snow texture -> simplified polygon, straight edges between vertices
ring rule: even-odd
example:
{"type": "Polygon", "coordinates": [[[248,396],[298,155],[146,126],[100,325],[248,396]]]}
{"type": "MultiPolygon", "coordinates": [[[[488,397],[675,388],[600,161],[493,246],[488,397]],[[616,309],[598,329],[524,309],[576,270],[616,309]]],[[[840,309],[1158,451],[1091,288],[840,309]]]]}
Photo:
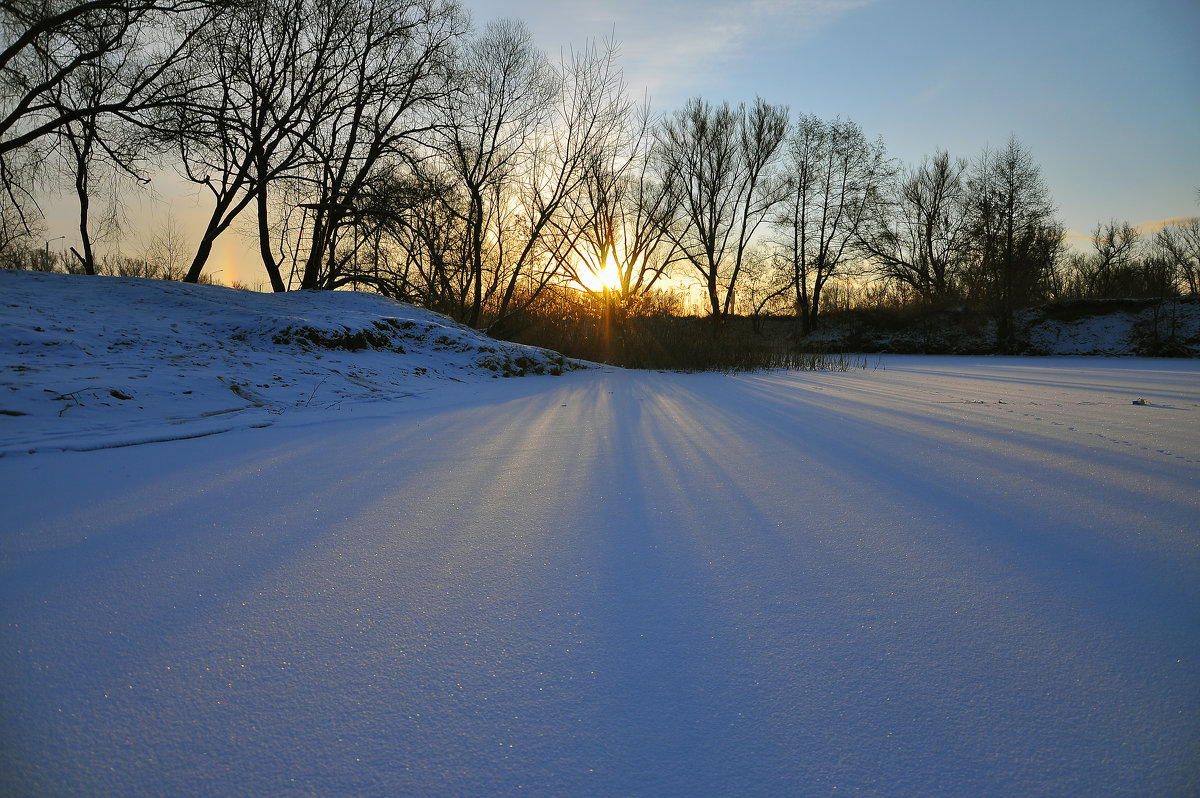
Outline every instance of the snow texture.
{"type": "Polygon", "coordinates": [[[93,281],[66,275],[0,271],[0,366],[6,376],[0,398],[0,417],[6,417],[0,455],[21,451],[100,448],[203,435],[303,418],[330,408],[346,412],[435,390],[447,383],[477,378],[561,372],[578,366],[547,350],[495,341],[435,313],[368,294],[348,292],[301,292],[266,294],[173,282],[107,278],[93,281]]]}
{"type": "Polygon", "coordinates": [[[1191,796],[1200,788],[1200,364],[1186,360],[887,356],[854,373],[658,374],[594,368],[508,381],[491,375],[562,365],[552,354],[500,345],[418,309],[353,294],[246,295],[209,287],[0,273],[0,608],[0,794],[20,795],[922,795],[1191,796]],[[301,328],[346,340],[376,329],[388,339],[353,351],[281,331],[301,328]]]}

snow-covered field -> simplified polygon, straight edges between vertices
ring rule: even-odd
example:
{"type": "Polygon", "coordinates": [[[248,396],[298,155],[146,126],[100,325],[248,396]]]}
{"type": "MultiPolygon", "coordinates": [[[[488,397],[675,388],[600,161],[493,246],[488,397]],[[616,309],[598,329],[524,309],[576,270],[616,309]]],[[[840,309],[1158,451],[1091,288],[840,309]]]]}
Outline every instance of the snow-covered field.
{"type": "Polygon", "coordinates": [[[353,294],[265,297],[213,288],[0,272],[0,794],[11,795],[1111,795],[1186,796],[1200,793],[1200,363],[1189,360],[886,357],[851,373],[669,374],[577,369],[547,353],[495,343],[419,310],[353,294]],[[540,371],[567,373],[507,380],[493,375],[540,371]]]}

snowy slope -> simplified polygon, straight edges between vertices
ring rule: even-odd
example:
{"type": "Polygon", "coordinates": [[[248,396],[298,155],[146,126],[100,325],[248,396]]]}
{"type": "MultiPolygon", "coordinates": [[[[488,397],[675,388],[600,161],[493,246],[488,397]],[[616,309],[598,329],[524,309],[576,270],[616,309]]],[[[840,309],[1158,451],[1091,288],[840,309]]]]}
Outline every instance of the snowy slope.
{"type": "Polygon", "coordinates": [[[0,454],[51,448],[90,448],[185,437],[294,420],[315,409],[337,408],[345,412],[436,390],[449,382],[533,373],[559,373],[577,366],[556,353],[492,340],[443,316],[369,294],[346,292],[264,294],[154,280],[81,277],[0,270],[0,454]]]}
{"type": "MultiPolygon", "coordinates": [[[[403,355],[318,349],[287,356],[339,379],[352,367],[373,370],[374,393],[344,379],[340,401],[308,402],[311,385],[270,388],[274,410],[241,403],[226,434],[82,452],[101,441],[135,441],[140,418],[163,431],[182,379],[216,405],[234,395],[216,375],[255,386],[312,377],[257,342],[280,326],[259,316],[233,322],[217,307],[204,320],[214,330],[246,330],[246,342],[207,344],[175,371],[147,367],[91,342],[103,325],[75,325],[40,359],[3,352],[59,392],[79,375],[137,398],[67,407],[47,391],[42,415],[24,373],[5,368],[0,389],[25,416],[0,416],[6,454],[0,465],[0,795],[566,795],[1195,796],[1200,784],[1200,363],[1141,359],[883,357],[880,368],[853,372],[675,375],[594,369],[516,380],[493,379],[464,352],[418,375],[403,355]]],[[[361,331],[358,298],[323,297],[288,316],[361,331]]],[[[183,326],[166,308],[178,295],[127,293],[128,312],[183,326]]],[[[63,299],[55,282],[38,282],[30,300],[46,308],[63,299]]],[[[5,284],[3,319],[19,312],[5,284]]]]}

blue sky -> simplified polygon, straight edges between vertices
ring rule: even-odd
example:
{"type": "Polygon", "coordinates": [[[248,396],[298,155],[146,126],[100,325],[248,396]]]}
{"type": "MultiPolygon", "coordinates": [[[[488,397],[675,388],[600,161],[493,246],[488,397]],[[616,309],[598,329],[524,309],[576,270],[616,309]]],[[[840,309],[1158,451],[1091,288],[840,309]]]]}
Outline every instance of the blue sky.
{"type": "Polygon", "coordinates": [[[497,16],[525,20],[540,47],[552,54],[615,33],[631,94],[649,93],[655,111],[669,112],[696,94],[713,101],[749,101],[757,95],[800,112],[853,118],[872,136],[882,136],[891,155],[909,164],[940,147],[967,159],[1015,134],[1037,158],[1068,231],[1082,235],[1109,218],[1143,224],[1200,213],[1196,193],[1200,183],[1200,7],[1198,0],[990,2],[935,0],[759,0],[643,3],[636,0],[464,0],[479,27],[497,16]]]}

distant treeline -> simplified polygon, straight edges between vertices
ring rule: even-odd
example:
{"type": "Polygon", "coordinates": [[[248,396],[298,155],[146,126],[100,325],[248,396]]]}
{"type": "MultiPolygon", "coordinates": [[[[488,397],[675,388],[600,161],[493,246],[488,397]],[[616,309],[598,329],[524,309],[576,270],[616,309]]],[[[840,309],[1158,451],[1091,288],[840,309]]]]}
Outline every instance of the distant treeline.
{"type": "Polygon", "coordinates": [[[616,320],[681,308],[663,289],[681,279],[701,285],[710,328],[719,334],[729,316],[793,315],[800,334],[815,329],[824,310],[857,304],[961,303],[984,309],[995,318],[1000,342],[1009,338],[1014,311],[1033,302],[1077,297],[1166,297],[1200,293],[1200,219],[1183,220],[1143,237],[1125,221],[1097,224],[1088,253],[1068,249],[1050,193],[1032,153],[1015,137],[968,160],[939,150],[915,165],[900,165],[852,120],[816,118],[760,99],[737,105],[696,99],[664,115],[629,99],[612,42],[597,42],[553,60],[538,50],[522,22],[498,21],[476,29],[456,0],[16,0],[0,10],[0,266],[206,280],[214,242],[238,220],[256,236],[264,272],[272,290],[361,287],[436,310],[476,327],[511,330],[536,312],[583,291],[580,307],[616,320]],[[210,196],[211,212],[199,241],[187,241],[170,222],[130,253],[117,246],[124,209],[165,170],[195,184],[210,196]],[[78,199],[78,229],[65,258],[51,252],[37,198],[65,187],[78,199]]]}

